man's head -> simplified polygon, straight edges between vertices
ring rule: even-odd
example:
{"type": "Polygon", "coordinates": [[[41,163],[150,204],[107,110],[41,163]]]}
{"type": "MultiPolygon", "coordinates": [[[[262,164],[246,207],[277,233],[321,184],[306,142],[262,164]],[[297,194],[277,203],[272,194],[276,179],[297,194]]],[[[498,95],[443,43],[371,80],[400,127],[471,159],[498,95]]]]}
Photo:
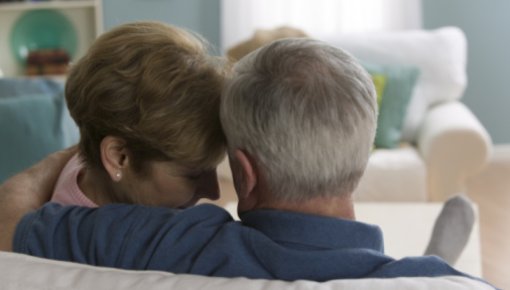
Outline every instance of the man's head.
{"type": "Polygon", "coordinates": [[[284,39],[265,46],[242,59],[235,65],[232,80],[228,83],[222,102],[220,116],[227,140],[235,182],[241,199],[244,191],[256,189],[269,192],[268,196],[276,201],[291,202],[305,201],[319,197],[348,196],[353,192],[366,167],[375,134],[377,115],[375,92],[371,78],[352,56],[341,50],[319,41],[308,39],[284,39]],[[255,184],[251,180],[243,168],[244,161],[249,162],[256,176],[255,184]]]}

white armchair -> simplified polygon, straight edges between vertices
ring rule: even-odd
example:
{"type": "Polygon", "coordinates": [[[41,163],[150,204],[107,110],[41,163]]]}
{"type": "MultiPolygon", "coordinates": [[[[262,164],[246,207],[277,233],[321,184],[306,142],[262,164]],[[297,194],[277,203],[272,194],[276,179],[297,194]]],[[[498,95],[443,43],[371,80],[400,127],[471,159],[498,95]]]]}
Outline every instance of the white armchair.
{"type": "Polygon", "coordinates": [[[375,150],[356,194],[357,200],[370,201],[441,201],[455,193],[464,191],[466,180],[478,172],[486,164],[492,149],[491,140],[487,132],[470,110],[460,101],[467,83],[466,69],[467,55],[466,39],[462,31],[454,26],[430,31],[421,30],[343,35],[325,40],[337,46],[344,48],[363,61],[386,65],[401,65],[418,67],[420,74],[408,107],[403,129],[402,141],[407,142],[411,145],[389,150],[375,150]]]}
{"type": "MultiPolygon", "coordinates": [[[[321,38],[329,43],[347,50],[363,62],[381,65],[396,65],[417,67],[420,73],[412,94],[404,121],[401,140],[404,145],[394,149],[375,149],[371,157],[366,171],[355,194],[356,201],[442,201],[453,194],[464,191],[466,180],[478,172],[486,164],[492,149],[491,140],[487,132],[470,110],[460,101],[467,83],[466,69],[467,53],[466,39],[462,31],[454,27],[446,27],[432,31],[420,30],[374,33],[343,34],[321,38]]],[[[230,178],[228,164],[224,161],[219,170],[219,176],[230,178]]]]}

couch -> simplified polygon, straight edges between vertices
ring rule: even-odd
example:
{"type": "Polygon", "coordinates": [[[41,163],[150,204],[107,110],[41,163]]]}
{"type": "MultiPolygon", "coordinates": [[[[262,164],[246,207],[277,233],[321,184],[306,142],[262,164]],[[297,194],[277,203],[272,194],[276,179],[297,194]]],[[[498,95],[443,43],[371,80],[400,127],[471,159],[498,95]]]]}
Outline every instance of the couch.
{"type": "MultiPolygon", "coordinates": [[[[332,36],[322,36],[321,39],[346,50],[357,57],[374,78],[377,87],[376,76],[383,75],[387,76],[379,111],[378,130],[376,138],[376,148],[371,155],[368,166],[355,195],[356,201],[406,201],[410,202],[443,201],[454,194],[465,191],[466,180],[480,171],[486,163],[491,153],[492,143],[489,134],[469,108],[460,101],[467,84],[466,66],[467,58],[467,46],[465,36],[460,29],[453,27],[446,27],[435,30],[415,30],[372,33],[343,34],[332,36]]],[[[224,161],[219,167],[219,176],[227,180],[232,180],[228,162],[224,161]]],[[[262,33],[258,31],[253,38],[241,43],[239,47],[254,47],[262,33]]],[[[238,50],[234,46],[231,51],[238,50]]]]}
{"type": "Polygon", "coordinates": [[[446,289],[450,290],[473,289],[494,289],[484,283],[466,278],[448,276],[437,278],[413,278],[337,280],[321,283],[301,280],[293,282],[288,282],[273,280],[252,280],[244,278],[217,278],[149,271],[130,271],[88,266],[73,263],[54,261],[18,254],[0,252],[0,290],[27,290],[68,289],[83,290],[88,289],[101,290],[124,289],[122,290],[173,289],[191,289],[232,290],[242,289],[246,290],[271,289],[305,289],[326,290],[355,289],[361,290],[370,289],[446,289]]]}
{"type": "Polygon", "coordinates": [[[63,95],[63,82],[42,78],[0,78],[0,183],[12,175],[28,167],[53,152],[75,144],[79,138],[79,132],[66,107],[63,95]]]}

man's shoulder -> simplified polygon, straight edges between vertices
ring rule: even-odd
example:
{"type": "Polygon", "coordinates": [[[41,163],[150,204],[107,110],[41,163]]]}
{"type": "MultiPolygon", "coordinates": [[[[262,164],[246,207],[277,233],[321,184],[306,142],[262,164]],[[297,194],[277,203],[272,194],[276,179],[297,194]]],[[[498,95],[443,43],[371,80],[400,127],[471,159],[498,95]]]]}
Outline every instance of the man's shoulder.
{"type": "Polygon", "coordinates": [[[209,220],[212,218],[217,221],[221,220],[225,222],[233,221],[234,220],[228,211],[223,208],[213,204],[200,204],[187,209],[181,210],[176,214],[176,218],[180,216],[187,218],[191,217],[195,217],[201,220],[209,220]]]}
{"type": "Polygon", "coordinates": [[[111,216],[125,222],[126,219],[144,219],[150,221],[156,221],[176,223],[192,223],[203,222],[224,223],[233,221],[232,216],[224,209],[218,206],[211,204],[201,204],[185,209],[178,209],[163,207],[156,207],[139,205],[121,204],[112,204],[97,208],[100,216],[111,216]]]}
{"type": "Polygon", "coordinates": [[[77,230],[84,231],[95,231],[103,229],[107,230],[113,228],[120,233],[130,231],[134,229],[142,231],[160,231],[165,229],[169,230],[175,227],[190,227],[201,224],[202,225],[220,227],[226,223],[233,221],[232,216],[224,209],[215,205],[209,204],[198,205],[187,209],[178,209],[128,204],[112,204],[106,205],[96,208],[91,208],[76,206],[63,206],[56,203],[48,203],[39,210],[26,215],[18,225],[17,232],[23,233],[35,230],[34,224],[39,224],[44,225],[44,228],[54,228],[60,225],[67,225],[60,228],[67,231],[77,230]]]}
{"type": "MultiPolygon", "coordinates": [[[[223,209],[214,205],[200,205],[187,209],[181,210],[161,207],[121,204],[106,205],[98,208],[90,208],[71,206],[63,206],[53,203],[49,203],[39,210],[25,216],[18,225],[14,240],[15,250],[24,253],[30,253],[44,257],[86,263],[92,263],[99,252],[103,263],[98,263],[107,266],[115,266],[123,268],[144,269],[148,266],[132,262],[140,257],[144,257],[143,261],[151,261],[152,253],[161,253],[184,252],[190,245],[194,245],[197,250],[204,246],[224,225],[233,221],[232,217],[223,209]],[[95,251],[89,252],[90,245],[94,245],[95,251]],[[119,245],[114,250],[108,245],[119,245]],[[67,244],[61,244],[64,239],[67,244]],[[48,256],[48,252],[54,253],[48,256]]],[[[159,266],[173,264],[160,261],[159,266]]],[[[160,270],[166,268],[154,267],[160,270]]],[[[168,258],[165,254],[161,258],[168,258]]]]}
{"type": "Polygon", "coordinates": [[[226,210],[222,207],[218,206],[214,204],[206,203],[202,204],[201,204],[182,210],[182,212],[190,212],[195,211],[215,213],[217,214],[219,213],[230,215],[227,210],[226,210]]]}

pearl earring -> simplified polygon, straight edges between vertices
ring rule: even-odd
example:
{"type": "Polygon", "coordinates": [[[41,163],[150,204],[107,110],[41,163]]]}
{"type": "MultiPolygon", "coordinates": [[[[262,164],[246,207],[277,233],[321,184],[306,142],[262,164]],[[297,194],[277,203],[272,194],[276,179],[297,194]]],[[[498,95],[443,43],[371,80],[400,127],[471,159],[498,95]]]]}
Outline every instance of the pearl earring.
{"type": "Polygon", "coordinates": [[[117,172],[116,175],[115,175],[118,180],[122,179],[121,178],[121,173],[119,172],[117,172]]]}

